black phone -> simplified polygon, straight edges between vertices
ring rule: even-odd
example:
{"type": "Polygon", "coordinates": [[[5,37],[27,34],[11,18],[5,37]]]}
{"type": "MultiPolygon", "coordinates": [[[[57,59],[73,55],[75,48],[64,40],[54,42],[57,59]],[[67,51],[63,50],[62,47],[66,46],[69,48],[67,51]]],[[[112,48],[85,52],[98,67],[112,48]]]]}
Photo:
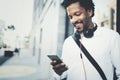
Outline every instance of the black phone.
{"type": "Polygon", "coordinates": [[[59,64],[63,62],[57,55],[47,55],[53,62],[54,60],[59,64]]]}

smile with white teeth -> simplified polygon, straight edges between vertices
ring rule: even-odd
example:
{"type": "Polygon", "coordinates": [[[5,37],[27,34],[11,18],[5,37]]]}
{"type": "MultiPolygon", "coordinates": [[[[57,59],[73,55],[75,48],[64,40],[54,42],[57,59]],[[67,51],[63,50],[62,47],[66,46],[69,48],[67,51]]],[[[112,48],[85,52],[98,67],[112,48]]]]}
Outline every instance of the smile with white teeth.
{"type": "Polygon", "coordinates": [[[73,26],[78,30],[81,31],[82,29],[83,23],[77,23],[73,26]]]}
{"type": "Polygon", "coordinates": [[[83,23],[78,23],[76,24],[75,25],[76,29],[77,28],[83,25],[81,24],[83,23]]]}

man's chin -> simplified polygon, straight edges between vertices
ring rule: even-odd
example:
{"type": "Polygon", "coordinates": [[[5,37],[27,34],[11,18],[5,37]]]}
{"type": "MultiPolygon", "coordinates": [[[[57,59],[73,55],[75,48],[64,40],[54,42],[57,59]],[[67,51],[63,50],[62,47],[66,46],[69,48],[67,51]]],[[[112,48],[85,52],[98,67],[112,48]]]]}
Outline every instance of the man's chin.
{"type": "Polygon", "coordinates": [[[82,32],[84,31],[80,29],[76,29],[78,30],[77,31],[82,32]]]}
{"type": "Polygon", "coordinates": [[[78,33],[82,33],[84,31],[82,30],[77,30],[78,33]]]}

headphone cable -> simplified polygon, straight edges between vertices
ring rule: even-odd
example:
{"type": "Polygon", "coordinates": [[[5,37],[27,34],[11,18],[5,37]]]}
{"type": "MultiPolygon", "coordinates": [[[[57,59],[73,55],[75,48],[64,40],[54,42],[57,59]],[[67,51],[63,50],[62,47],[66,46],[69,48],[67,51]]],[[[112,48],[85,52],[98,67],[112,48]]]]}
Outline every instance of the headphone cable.
{"type": "MultiPolygon", "coordinates": [[[[82,47],[81,43],[80,44],[80,55],[82,62],[83,69],[85,77],[85,80],[87,80],[87,76],[85,66],[84,60],[83,59],[81,47],[82,47]]],[[[82,42],[83,35],[81,38],[81,42],[82,42]]]]}

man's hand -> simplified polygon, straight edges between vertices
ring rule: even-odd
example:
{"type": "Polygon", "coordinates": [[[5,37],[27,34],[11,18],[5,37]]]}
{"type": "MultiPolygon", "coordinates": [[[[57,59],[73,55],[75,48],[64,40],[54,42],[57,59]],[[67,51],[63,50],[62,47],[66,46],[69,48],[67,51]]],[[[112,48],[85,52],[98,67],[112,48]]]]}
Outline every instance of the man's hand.
{"type": "Polygon", "coordinates": [[[68,70],[68,67],[63,63],[58,64],[56,61],[52,61],[51,64],[53,66],[53,70],[59,75],[61,75],[64,71],[68,70]]]}

